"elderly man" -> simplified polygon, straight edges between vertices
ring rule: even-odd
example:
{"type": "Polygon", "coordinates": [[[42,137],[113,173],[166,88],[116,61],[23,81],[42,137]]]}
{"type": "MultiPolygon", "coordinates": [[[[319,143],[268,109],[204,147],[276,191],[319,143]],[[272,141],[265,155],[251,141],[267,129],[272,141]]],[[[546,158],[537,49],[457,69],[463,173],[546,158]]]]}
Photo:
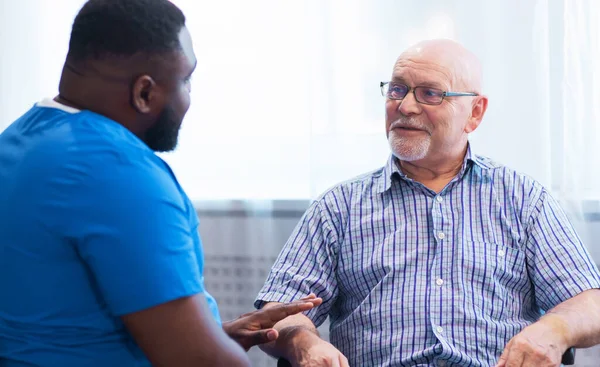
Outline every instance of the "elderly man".
{"type": "Polygon", "coordinates": [[[312,203],[282,251],[256,301],[256,308],[267,308],[312,292],[323,298],[323,304],[304,315],[296,315],[275,325],[281,338],[262,347],[270,355],[285,357],[295,366],[559,366],[562,353],[571,346],[586,347],[600,343],[600,278],[597,268],[558,204],[540,183],[473,152],[467,136],[481,124],[489,101],[481,92],[481,68],[476,58],[459,44],[448,40],[431,40],[412,46],[397,59],[390,82],[381,84],[385,97],[386,131],[392,154],[383,168],[335,186],[312,203]],[[330,316],[330,344],[319,338],[314,327],[330,316]]]}

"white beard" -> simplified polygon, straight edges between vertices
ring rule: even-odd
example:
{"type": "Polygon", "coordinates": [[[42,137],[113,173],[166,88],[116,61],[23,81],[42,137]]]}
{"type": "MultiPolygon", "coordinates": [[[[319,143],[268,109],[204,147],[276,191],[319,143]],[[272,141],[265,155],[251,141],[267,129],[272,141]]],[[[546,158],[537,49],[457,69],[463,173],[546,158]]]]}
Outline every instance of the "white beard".
{"type": "Polygon", "coordinates": [[[431,141],[430,136],[425,136],[417,138],[407,138],[402,136],[398,136],[393,130],[389,132],[388,142],[394,156],[403,161],[416,161],[424,158],[429,150],[431,141]]]}

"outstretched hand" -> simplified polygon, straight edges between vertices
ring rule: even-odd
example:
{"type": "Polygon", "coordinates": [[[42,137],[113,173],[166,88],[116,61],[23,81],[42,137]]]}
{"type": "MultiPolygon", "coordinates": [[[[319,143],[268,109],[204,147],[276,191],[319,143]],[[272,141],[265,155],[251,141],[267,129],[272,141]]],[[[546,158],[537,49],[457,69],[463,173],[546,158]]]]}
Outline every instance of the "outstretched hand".
{"type": "Polygon", "coordinates": [[[322,302],[322,298],[317,298],[313,293],[308,296],[289,303],[284,303],[268,308],[258,310],[241,315],[237,319],[223,323],[223,328],[226,333],[247,351],[253,346],[274,341],[279,336],[278,331],[272,328],[276,323],[284,319],[289,316],[312,309],[314,307],[319,306],[322,302]]]}

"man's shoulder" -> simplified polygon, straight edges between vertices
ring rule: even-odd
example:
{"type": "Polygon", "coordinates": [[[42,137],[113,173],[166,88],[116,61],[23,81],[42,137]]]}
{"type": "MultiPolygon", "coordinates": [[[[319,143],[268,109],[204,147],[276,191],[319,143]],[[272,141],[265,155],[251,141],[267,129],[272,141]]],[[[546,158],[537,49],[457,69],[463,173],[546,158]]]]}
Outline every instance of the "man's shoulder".
{"type": "Polygon", "coordinates": [[[56,158],[67,160],[72,164],[84,164],[90,171],[107,172],[125,166],[129,168],[143,166],[149,172],[155,171],[165,173],[170,173],[168,166],[141,140],[121,124],[109,118],[90,111],[80,111],[67,113],[63,110],[55,108],[45,108],[36,106],[32,111],[40,111],[32,117],[36,123],[46,126],[45,140],[53,143],[59,153],[64,153],[64,157],[56,153],[56,158]]]}
{"type": "Polygon", "coordinates": [[[56,158],[58,153],[79,154],[92,153],[98,150],[112,150],[134,155],[148,155],[152,152],[140,139],[120,124],[104,116],[88,111],[80,111],[64,106],[57,108],[57,102],[52,105],[43,101],[34,106],[9,126],[1,135],[13,145],[12,148],[30,152],[45,150],[51,150],[54,154],[48,157],[56,158]],[[21,144],[25,142],[30,144],[21,144]]]}
{"type": "Polygon", "coordinates": [[[123,126],[103,116],[87,111],[67,111],[57,108],[36,105],[13,123],[0,136],[0,143],[5,148],[0,153],[0,164],[4,172],[12,177],[12,180],[26,180],[18,172],[27,172],[28,181],[18,182],[19,186],[25,185],[37,190],[52,190],[60,187],[66,190],[71,186],[77,192],[83,193],[85,187],[91,187],[94,181],[116,182],[120,179],[138,187],[152,185],[155,181],[169,182],[175,179],[168,165],[139,139],[123,126]]]}
{"type": "Polygon", "coordinates": [[[519,194],[525,196],[539,196],[542,192],[547,191],[543,184],[528,174],[512,168],[489,157],[477,154],[472,157],[475,168],[474,172],[480,174],[491,182],[494,186],[498,186],[502,187],[506,190],[510,190],[515,194],[519,194]]]}
{"type": "Polygon", "coordinates": [[[133,159],[154,155],[151,149],[130,131],[122,125],[108,118],[89,111],[82,111],[73,122],[70,127],[73,135],[71,139],[71,144],[79,150],[102,151],[110,151],[118,155],[123,159],[130,157],[133,159]]]}

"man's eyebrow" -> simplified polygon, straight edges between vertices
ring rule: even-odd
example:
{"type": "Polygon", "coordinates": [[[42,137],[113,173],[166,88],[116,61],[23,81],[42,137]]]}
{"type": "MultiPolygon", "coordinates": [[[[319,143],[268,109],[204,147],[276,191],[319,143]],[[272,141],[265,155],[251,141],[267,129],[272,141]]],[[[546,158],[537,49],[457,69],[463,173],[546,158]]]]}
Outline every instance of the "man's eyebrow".
{"type": "Polygon", "coordinates": [[[438,89],[444,90],[446,88],[440,84],[441,83],[426,81],[428,82],[419,83],[419,86],[421,86],[438,89]]]}
{"type": "MultiPolygon", "coordinates": [[[[413,86],[416,87],[420,86],[437,89],[444,90],[445,88],[441,83],[430,81],[424,81],[426,82],[417,83],[413,86]]],[[[393,76],[391,82],[405,84],[405,85],[410,86],[409,84],[404,78],[400,77],[393,76]]]]}

